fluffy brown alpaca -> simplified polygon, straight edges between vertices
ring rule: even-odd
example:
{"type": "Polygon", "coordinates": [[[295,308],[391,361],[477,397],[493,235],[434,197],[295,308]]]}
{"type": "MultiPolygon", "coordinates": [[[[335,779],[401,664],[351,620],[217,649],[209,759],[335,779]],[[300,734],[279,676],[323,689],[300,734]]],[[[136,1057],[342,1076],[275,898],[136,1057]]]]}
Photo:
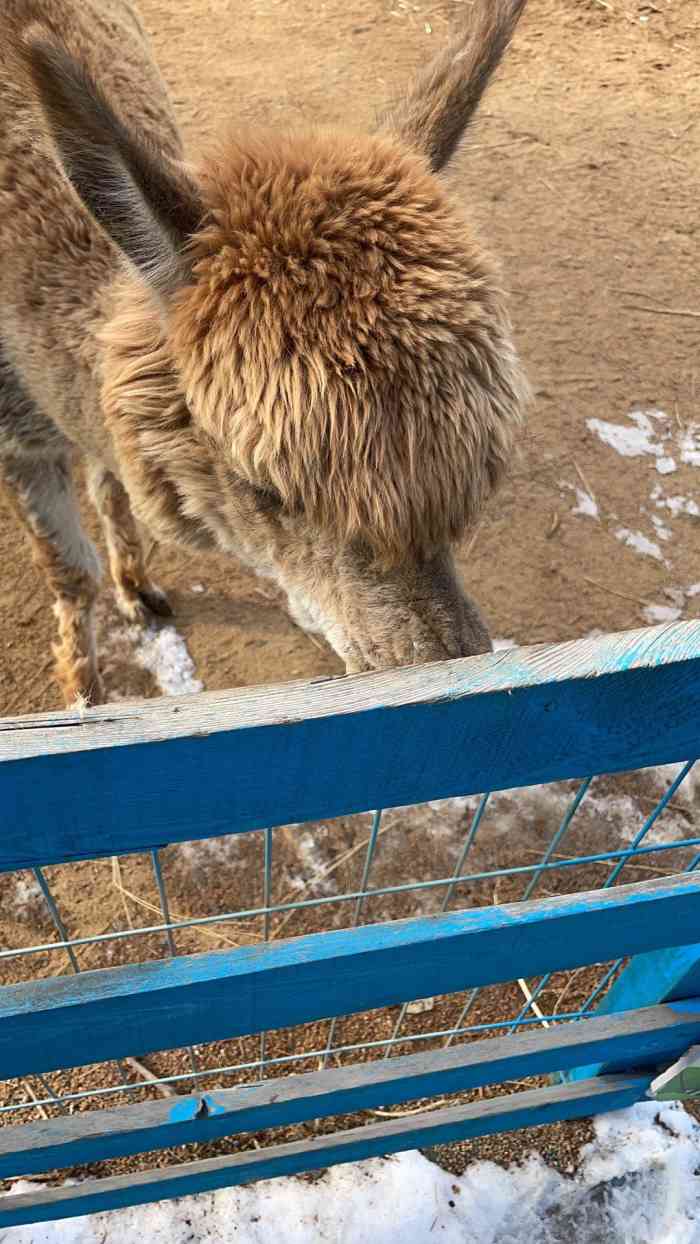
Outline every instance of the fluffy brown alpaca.
{"type": "Polygon", "coordinates": [[[146,576],[135,519],[156,539],[225,550],[283,585],[295,620],[324,634],[351,672],[488,651],[490,638],[478,610],[458,585],[450,549],[481,509],[509,461],[526,394],[494,262],[482,251],[442,174],[511,35],[526,0],[474,0],[469,25],[422,74],[404,101],[370,135],[314,130],[294,134],[236,130],[197,168],[187,165],[166,92],[130,0],[4,0],[0,17],[0,473],[53,589],[59,631],[55,668],[67,702],[102,695],[90,620],[99,582],[99,561],[81,529],[70,476],[75,457],[86,459],[90,494],[103,520],[111,570],[121,608],[128,618],[169,611],[166,600],[146,576]]]}

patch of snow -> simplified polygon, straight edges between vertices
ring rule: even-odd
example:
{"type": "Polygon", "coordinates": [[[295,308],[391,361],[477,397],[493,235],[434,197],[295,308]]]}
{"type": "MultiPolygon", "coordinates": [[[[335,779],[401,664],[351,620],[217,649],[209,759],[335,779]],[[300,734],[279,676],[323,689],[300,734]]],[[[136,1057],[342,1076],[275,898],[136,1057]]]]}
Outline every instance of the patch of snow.
{"type": "Polygon", "coordinates": [[[137,664],[152,673],[163,695],[174,696],[196,693],[203,690],[203,683],[195,677],[195,667],[184,640],[172,624],[162,627],[130,628],[134,633],[134,658],[137,664]]]}
{"type": "MultiPolygon", "coordinates": [[[[583,1148],[580,1170],[571,1178],[557,1173],[535,1152],[525,1161],[505,1168],[490,1162],[472,1163],[461,1177],[444,1171],[418,1152],[334,1167],[313,1182],[286,1178],[102,1214],[4,1230],[2,1244],[109,1244],[250,1244],[277,1244],[282,1224],[286,1244],[434,1244],[565,1244],[700,1244],[700,1205],[696,1172],[700,1162],[700,1128],[680,1105],[645,1103],[594,1119],[594,1139],[583,1148]]],[[[10,1192],[27,1192],[41,1186],[20,1180],[10,1192]]]]}
{"type": "Polygon", "coordinates": [[[694,423],[685,429],[680,438],[680,454],[682,462],[695,467],[700,467],[700,423],[694,423]]]}
{"type": "Polygon", "coordinates": [[[664,496],[661,486],[657,484],[650,495],[657,508],[667,508],[674,518],[684,514],[694,517],[700,517],[700,505],[695,501],[680,495],[668,497],[664,496]]]}
{"type": "Polygon", "coordinates": [[[652,515],[652,523],[659,538],[666,541],[672,538],[672,532],[657,515],[652,515]]]}
{"type": "Polygon", "coordinates": [[[616,424],[595,418],[587,420],[587,426],[605,443],[622,456],[631,457],[650,455],[660,458],[666,456],[662,445],[671,436],[666,426],[669,416],[658,410],[645,410],[634,409],[627,416],[631,425],[616,424]]]}
{"type": "Polygon", "coordinates": [[[204,585],[200,583],[196,583],[191,585],[191,591],[198,594],[204,593],[206,589],[204,585]]]}
{"type": "MultiPolygon", "coordinates": [[[[521,838],[526,828],[538,823],[552,826],[552,832],[568,807],[572,796],[572,788],[561,782],[495,792],[491,794],[480,833],[491,841],[497,838],[513,836],[521,838]]],[[[451,816],[457,814],[461,819],[460,828],[463,835],[465,823],[477,810],[480,800],[480,795],[469,795],[431,801],[427,806],[433,810],[451,816]]],[[[456,844],[456,849],[464,844],[462,837],[456,844]]]]}
{"type": "Polygon", "coordinates": [[[315,889],[318,894],[330,894],[338,892],[331,877],[327,878],[323,875],[328,867],[329,861],[324,857],[319,849],[318,835],[311,830],[307,829],[294,836],[294,845],[304,871],[304,876],[292,880],[292,888],[301,889],[313,878],[317,878],[315,889]]]}
{"type": "MultiPolygon", "coordinates": [[[[455,812],[459,814],[466,813],[471,813],[477,810],[481,795],[474,795],[462,796],[458,795],[451,797],[428,801],[426,806],[434,811],[451,813],[455,812]]],[[[410,811],[410,807],[406,809],[410,811]]]]}
{"type": "Polygon", "coordinates": [[[600,517],[599,505],[593,495],[586,490],[572,484],[567,481],[561,480],[559,485],[561,489],[576,493],[576,504],[572,509],[572,513],[590,517],[598,521],[600,517]]]}
{"type": "Polygon", "coordinates": [[[594,497],[579,487],[575,488],[577,503],[571,512],[599,520],[600,517],[598,504],[594,497]]]}
{"type": "MultiPolygon", "coordinates": [[[[24,875],[20,874],[15,878],[14,890],[9,900],[14,915],[18,916],[33,908],[44,901],[41,889],[31,874],[24,875]]],[[[6,895],[4,900],[8,902],[8,897],[6,895]]]]}
{"type": "MultiPolygon", "coordinates": [[[[696,797],[700,797],[700,760],[696,762],[673,797],[675,802],[692,805],[696,797]]],[[[683,769],[683,764],[669,764],[660,766],[655,766],[645,771],[651,776],[657,787],[664,793],[683,769]]]]}
{"type": "Polygon", "coordinates": [[[690,598],[700,595],[700,582],[698,582],[689,586],[685,591],[685,595],[690,598]]]}
{"type": "MultiPolygon", "coordinates": [[[[623,457],[633,457],[654,456],[656,471],[663,475],[675,472],[678,468],[677,459],[668,452],[668,442],[672,440],[673,434],[669,426],[669,416],[660,410],[648,409],[633,409],[628,416],[629,424],[618,424],[594,418],[587,420],[587,426],[602,441],[623,457]]],[[[675,438],[681,463],[695,467],[700,467],[700,423],[693,423],[677,433],[675,438]]]]}
{"type": "MultiPolygon", "coordinates": [[[[645,822],[646,814],[632,795],[599,795],[592,792],[587,794],[577,817],[594,816],[602,818],[615,827],[622,843],[632,842],[645,822]]],[[[659,819],[647,833],[644,840],[646,845],[656,844],[661,845],[678,841],[688,836],[688,826],[684,816],[675,815],[670,809],[666,809],[659,819]]]]}
{"type": "MultiPolygon", "coordinates": [[[[477,844],[508,838],[523,842],[532,830],[550,835],[554,833],[569,807],[578,782],[555,782],[532,787],[517,788],[492,793],[477,838],[477,844]]],[[[609,842],[610,849],[632,841],[642,826],[647,816],[634,794],[611,794],[599,792],[595,781],[576,813],[574,828],[603,820],[612,826],[609,842]]],[[[465,831],[478,807],[480,796],[472,795],[433,801],[426,806],[440,815],[439,832],[444,842],[445,833],[454,832],[455,857],[463,845],[465,831]]],[[[689,829],[686,816],[668,807],[644,839],[649,845],[675,842],[688,836],[689,829]]],[[[682,766],[671,765],[645,770],[660,789],[665,791],[682,766]]],[[[673,799],[682,808],[688,807],[692,796],[694,779],[700,791],[700,761],[696,775],[693,769],[673,799]]]]}
{"type": "Polygon", "coordinates": [[[195,871],[209,863],[227,863],[235,859],[241,852],[242,834],[228,833],[219,837],[183,842],[175,845],[171,849],[180,864],[195,871]]]}
{"type": "Polygon", "coordinates": [[[642,555],[648,556],[660,561],[664,561],[663,555],[659,546],[656,542],[652,541],[641,532],[631,530],[624,527],[619,527],[614,533],[616,537],[626,545],[642,555]]]}
{"type": "Polygon", "coordinates": [[[641,823],[641,814],[639,806],[634,798],[630,795],[599,795],[592,791],[587,794],[578,817],[582,812],[595,815],[621,828],[621,839],[626,842],[631,841],[637,833],[641,823]]]}
{"type": "Polygon", "coordinates": [[[493,650],[496,651],[507,650],[517,646],[515,641],[511,639],[506,639],[498,638],[493,640],[493,650]]]}
{"type": "Polygon", "coordinates": [[[677,621],[681,617],[682,609],[674,606],[660,605],[651,604],[644,607],[643,612],[644,619],[651,625],[655,625],[664,623],[677,621]]]}
{"type": "MultiPolygon", "coordinates": [[[[134,664],[151,673],[157,686],[163,695],[176,696],[202,692],[203,684],[195,675],[195,666],[184,639],[172,624],[158,626],[154,623],[146,626],[136,624],[103,625],[100,643],[100,652],[105,673],[115,664],[134,664]]],[[[109,699],[113,702],[132,698],[117,688],[110,692],[109,699]]]]}

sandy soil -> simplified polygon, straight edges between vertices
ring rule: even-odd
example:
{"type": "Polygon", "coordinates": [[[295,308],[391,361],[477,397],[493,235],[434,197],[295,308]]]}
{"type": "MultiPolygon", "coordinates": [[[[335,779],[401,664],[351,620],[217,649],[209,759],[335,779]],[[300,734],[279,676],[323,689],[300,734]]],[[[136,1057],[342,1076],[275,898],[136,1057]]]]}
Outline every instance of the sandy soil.
{"type": "MultiPolygon", "coordinates": [[[[638,625],[659,610],[700,617],[700,545],[698,534],[700,402],[697,239],[700,178],[700,15],[693,0],[610,0],[532,0],[513,48],[452,174],[486,240],[504,261],[517,337],[537,394],[520,461],[460,557],[464,578],[490,619],[494,634],[532,643],[638,625]],[[677,464],[669,475],[655,469],[661,454],[677,464]],[[628,429],[621,435],[587,422],[592,419],[628,429]],[[649,409],[667,418],[633,416],[649,409]]],[[[367,122],[442,39],[461,6],[444,0],[259,1],[244,7],[221,0],[141,0],[144,12],[193,152],[225,123],[367,122]]],[[[267,589],[232,562],[160,547],[153,556],[154,573],[175,604],[177,622],[205,688],[215,689],[340,671],[337,658],[296,629],[267,589]]],[[[52,620],[47,593],[31,565],[8,509],[0,502],[0,712],[27,712],[59,706],[49,669],[52,620]]],[[[179,914],[205,914],[260,901],[261,840],[253,834],[222,846],[165,852],[172,910],[179,914]]],[[[377,858],[377,884],[445,874],[455,863],[464,829],[464,811],[389,814],[398,831],[377,858]]],[[[118,889],[110,861],[49,871],[69,929],[82,933],[117,928],[151,915],[118,889]]],[[[281,897],[367,838],[366,816],[303,832],[296,827],[276,833],[275,898],[281,897]]],[[[478,866],[531,861],[551,833],[554,804],[521,814],[515,851],[505,804],[479,848],[478,866]]],[[[455,1170],[471,1156],[516,1157],[534,1143],[564,1169],[574,1163],[584,1124],[454,1148],[440,1158],[455,1170]]],[[[51,925],[26,876],[1,879],[2,942],[14,946],[51,937],[51,925]]],[[[152,676],[136,666],[107,594],[100,623],[100,641],[112,695],[156,695],[152,676]]],[[[147,859],[122,862],[121,885],[147,904],[158,902],[147,859]]],[[[587,817],[569,845],[578,850],[605,849],[622,823],[587,817]]],[[[342,1040],[390,1034],[394,1015],[345,1021],[342,1040]]],[[[516,988],[480,1003],[474,1022],[517,1011],[520,997],[516,988]]],[[[55,954],[0,971],[1,980],[55,972],[65,965],[55,954]]],[[[609,794],[634,793],[638,811],[659,793],[651,783],[622,781],[602,789],[609,794]]],[[[100,966],[135,956],[128,944],[109,952],[83,952],[82,966],[100,966]]],[[[356,884],[361,852],[332,874],[338,892],[356,884]]],[[[255,1058],[256,1040],[211,1050],[211,1058],[255,1058]]],[[[507,889],[459,894],[465,904],[518,897],[507,889]]],[[[185,952],[227,943],[188,932],[177,943],[185,952]]],[[[300,1048],[298,1035],[276,1034],[268,1047],[274,1054],[300,1048]]],[[[405,915],[407,906],[376,902],[365,918],[405,915]]],[[[575,882],[557,878],[551,890],[598,883],[603,874],[589,870],[575,882]]],[[[414,1016],[412,1032],[443,1022],[442,1003],[425,1017],[414,1016]]],[[[584,974],[567,993],[566,1006],[582,1001],[590,981],[584,974]]],[[[151,1060],[155,1070],[187,1069],[177,1054],[151,1060]]],[[[286,926],[289,933],[322,927],[317,913],[286,926]]],[[[163,954],[163,944],[149,938],[139,944],[139,958],[163,954]]],[[[325,1041],[323,1024],[305,1032],[308,1050],[325,1041]]],[[[77,1073],[61,1077],[62,1092],[85,1083],[77,1073]]],[[[692,810],[683,803],[675,814],[687,832],[692,810]]]]}

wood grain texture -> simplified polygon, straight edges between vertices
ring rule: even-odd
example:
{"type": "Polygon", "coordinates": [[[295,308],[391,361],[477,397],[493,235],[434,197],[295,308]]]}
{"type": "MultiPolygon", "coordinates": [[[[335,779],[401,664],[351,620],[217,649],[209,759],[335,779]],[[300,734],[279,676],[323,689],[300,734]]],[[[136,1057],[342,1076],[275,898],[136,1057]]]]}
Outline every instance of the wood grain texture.
{"type": "Polygon", "coordinates": [[[93,1110],[0,1129],[0,1178],[38,1175],[49,1170],[87,1164],[161,1148],[194,1143],[336,1115],[472,1089],[484,1085],[573,1067],[583,1059],[617,1060],[650,1074],[670,1063],[700,1038],[700,997],[677,1007],[662,1006],[550,1028],[527,1029],[519,1034],[324,1071],[294,1075],[251,1086],[212,1090],[168,1101],[154,1100],[110,1110],[93,1110]]]}
{"type": "Polygon", "coordinates": [[[684,760],[700,754],[700,622],[688,622],[557,645],[504,651],[485,656],[376,674],[155,701],[0,721],[0,796],[4,813],[0,853],[0,871],[145,849],[181,841],[440,798],[684,760]]]}
{"type": "Polygon", "coordinates": [[[688,942],[697,929],[700,894],[700,874],[685,875],[599,891],[470,910],[311,935],[268,944],[150,962],[7,986],[0,989],[0,1076],[7,1078],[290,1026],[332,1016],[390,1005],[428,994],[438,994],[594,963],[659,947],[688,942]]]}
{"type": "Polygon", "coordinates": [[[650,1077],[611,1077],[533,1090],[397,1120],[391,1120],[309,1140],[161,1169],[84,1182],[76,1186],[53,1188],[0,1199],[0,1228],[75,1216],[238,1185],[258,1180],[325,1168],[331,1165],[474,1137],[627,1107],[643,1097],[650,1077]]]}

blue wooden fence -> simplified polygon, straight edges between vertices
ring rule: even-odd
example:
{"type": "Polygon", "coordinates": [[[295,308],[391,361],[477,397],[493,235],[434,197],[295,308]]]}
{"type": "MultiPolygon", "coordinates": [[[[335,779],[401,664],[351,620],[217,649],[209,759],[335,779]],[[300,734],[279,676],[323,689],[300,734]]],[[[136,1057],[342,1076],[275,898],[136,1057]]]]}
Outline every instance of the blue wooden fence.
{"type": "MultiPolygon", "coordinates": [[[[683,872],[630,885],[365,925],[244,947],[40,979],[0,988],[0,1079],[38,1075],[131,1055],[201,1044],[538,975],[630,958],[599,1006],[581,1012],[577,1022],[542,1026],[523,1017],[514,1033],[226,1088],[0,1126],[0,1178],[23,1176],[375,1108],[450,1095],[527,1076],[560,1074],[557,1083],[373,1123],[299,1141],[0,1199],[0,1228],[180,1195],[392,1152],[618,1108],[643,1098],[653,1076],[700,1040],[700,874],[692,860],[683,872]]],[[[102,708],[0,720],[0,872],[59,863],[157,850],[163,845],[435,799],[692,760],[700,754],[700,621],[551,646],[520,649],[408,670],[102,708]]],[[[591,858],[624,861],[651,848],[639,843],[591,858]]],[[[87,938],[67,939],[54,909],[60,945],[72,954],[87,938]]],[[[700,845],[698,826],[678,846],[700,845]]],[[[148,926],[169,933],[186,922],[148,926]]]]}

